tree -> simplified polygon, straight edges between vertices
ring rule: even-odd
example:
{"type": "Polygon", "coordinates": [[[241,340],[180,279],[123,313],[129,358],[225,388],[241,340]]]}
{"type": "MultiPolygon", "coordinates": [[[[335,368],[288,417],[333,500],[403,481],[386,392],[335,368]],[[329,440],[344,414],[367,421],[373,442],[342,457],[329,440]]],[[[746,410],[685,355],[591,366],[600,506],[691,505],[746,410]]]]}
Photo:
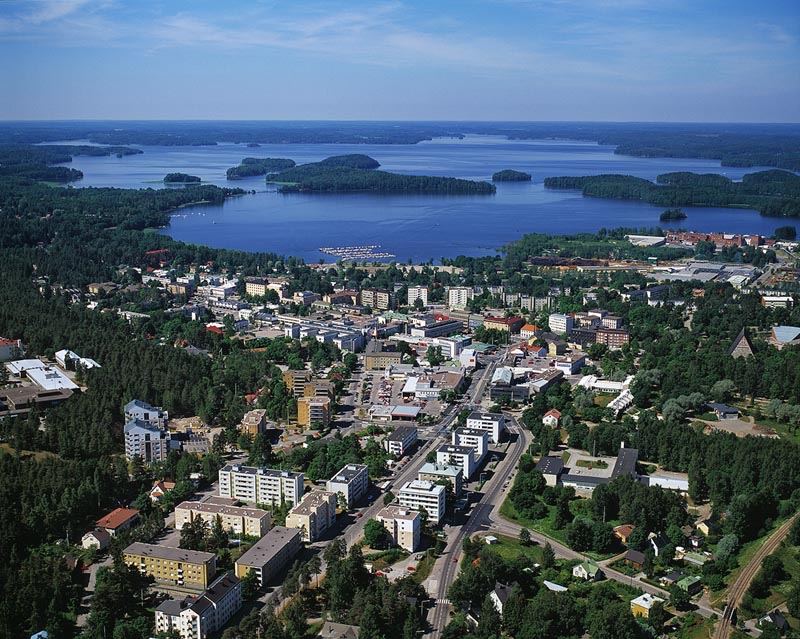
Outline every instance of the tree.
{"type": "Polygon", "coordinates": [[[671,615],[665,610],[662,602],[658,601],[653,604],[650,609],[648,618],[648,622],[655,632],[660,635],[664,625],[671,615]]]}
{"type": "Polygon", "coordinates": [[[426,359],[431,366],[438,366],[444,362],[444,358],[442,354],[442,350],[441,346],[433,346],[428,348],[426,355],[426,359]]]}
{"type": "Polygon", "coordinates": [[[690,594],[676,584],[669,589],[669,603],[677,610],[682,611],[687,609],[690,603],[690,594]]]}
{"type": "Polygon", "coordinates": [[[347,553],[347,548],[345,540],[342,538],[336,538],[327,546],[323,553],[323,558],[326,564],[330,565],[343,559],[347,553]]]}
{"type": "Polygon", "coordinates": [[[205,551],[207,544],[206,540],[208,529],[205,520],[199,516],[192,516],[189,521],[184,523],[181,529],[179,547],[185,549],[197,551],[205,551]]]}
{"type": "Polygon", "coordinates": [[[364,541],[370,548],[377,549],[382,549],[386,547],[389,541],[387,531],[383,524],[375,520],[368,520],[364,528],[364,541]]]}
{"type": "Polygon", "coordinates": [[[644,554],[644,559],[642,569],[644,573],[648,578],[652,578],[655,573],[654,561],[654,557],[652,549],[648,548],[644,554]]]}
{"type": "Polygon", "coordinates": [[[219,550],[227,548],[229,543],[229,537],[227,532],[224,528],[221,516],[218,514],[214,519],[208,539],[208,545],[209,549],[219,550]]]}
{"type": "Polygon", "coordinates": [[[387,491],[384,495],[383,501],[384,505],[388,505],[394,501],[394,495],[391,491],[387,491]]]}
{"type": "Polygon", "coordinates": [[[556,562],[556,558],[555,553],[548,540],[543,548],[541,562],[542,569],[544,570],[555,567],[556,562]]]}
{"type": "Polygon", "coordinates": [[[250,447],[248,459],[248,465],[253,466],[266,466],[274,462],[274,458],[271,444],[268,439],[263,433],[259,433],[254,438],[250,447]]]}
{"type": "Polygon", "coordinates": [[[524,546],[528,546],[531,542],[531,537],[530,532],[527,528],[523,528],[520,530],[519,537],[520,543],[524,546]]]}
{"type": "Polygon", "coordinates": [[[246,600],[252,600],[257,597],[260,587],[257,574],[254,570],[250,569],[241,580],[242,590],[242,597],[246,600]]]}
{"type": "Polygon", "coordinates": [[[499,612],[495,606],[491,597],[487,595],[483,601],[481,609],[481,617],[477,628],[475,632],[476,639],[500,639],[502,622],[499,612]]]}

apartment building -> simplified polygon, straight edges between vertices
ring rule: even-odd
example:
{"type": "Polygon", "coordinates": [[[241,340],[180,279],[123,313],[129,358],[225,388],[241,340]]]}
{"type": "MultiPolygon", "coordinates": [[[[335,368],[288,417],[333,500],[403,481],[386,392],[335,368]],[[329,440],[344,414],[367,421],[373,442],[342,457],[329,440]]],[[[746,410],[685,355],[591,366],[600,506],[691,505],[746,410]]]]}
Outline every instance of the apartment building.
{"type": "Polygon", "coordinates": [[[155,609],[155,629],[158,634],[176,631],[182,639],[205,639],[212,633],[219,632],[242,607],[241,581],[233,575],[227,574],[219,578],[197,598],[170,599],[163,602],[155,609]]]}
{"type": "Polygon", "coordinates": [[[384,371],[388,366],[395,365],[401,364],[402,355],[397,349],[397,345],[391,345],[373,339],[367,346],[365,353],[365,369],[372,371],[384,371]]]}
{"type": "Polygon", "coordinates": [[[388,435],[384,441],[384,447],[388,453],[400,457],[407,453],[413,446],[418,438],[418,429],[413,426],[398,426],[393,432],[388,435]]]}
{"type": "Polygon", "coordinates": [[[219,471],[219,492],[220,496],[238,499],[246,502],[278,505],[282,502],[292,505],[297,504],[303,493],[304,474],[290,471],[234,465],[227,465],[219,471]]]}
{"type": "Polygon", "coordinates": [[[380,310],[390,310],[394,308],[395,304],[395,297],[393,293],[387,290],[370,288],[361,291],[361,305],[380,310]]]}
{"type": "Polygon", "coordinates": [[[445,515],[445,502],[446,490],[444,486],[429,481],[419,480],[413,480],[403,485],[398,492],[398,501],[401,506],[419,510],[424,507],[432,524],[438,524],[445,515]]]}
{"type": "Polygon", "coordinates": [[[525,324],[524,320],[520,317],[516,316],[506,318],[504,317],[486,317],[484,320],[484,327],[487,329],[493,329],[513,334],[518,333],[525,324]]]}
{"type": "Polygon", "coordinates": [[[498,444],[500,440],[501,434],[505,429],[505,418],[503,414],[499,413],[484,413],[479,411],[475,411],[468,416],[466,423],[466,428],[478,429],[488,431],[492,444],[498,444]]]}
{"type": "Polygon", "coordinates": [[[436,461],[437,465],[454,465],[463,469],[463,476],[465,480],[469,479],[473,474],[477,467],[475,459],[475,452],[473,448],[468,446],[461,446],[449,444],[444,444],[437,451],[437,457],[436,461]]]}
{"type": "Polygon", "coordinates": [[[247,277],[245,280],[245,293],[250,296],[257,297],[262,297],[266,295],[268,280],[262,277],[247,277]]]}
{"type": "Polygon", "coordinates": [[[601,318],[602,327],[610,329],[621,329],[623,325],[623,318],[618,316],[612,315],[606,315],[601,318]]]}
{"type": "Polygon", "coordinates": [[[454,430],[451,434],[451,444],[458,446],[468,446],[474,450],[474,458],[478,466],[481,463],[488,451],[489,445],[489,433],[485,430],[475,428],[459,427],[454,430]]]}
{"type": "Polygon", "coordinates": [[[624,345],[630,343],[630,332],[626,329],[620,329],[598,328],[596,335],[596,342],[606,345],[611,350],[615,350],[619,349],[624,345]]]}
{"type": "Polygon", "coordinates": [[[155,407],[141,400],[135,399],[124,406],[124,417],[126,422],[137,420],[159,426],[161,428],[166,428],[168,417],[168,413],[159,407],[155,407]]]}
{"type": "Polygon", "coordinates": [[[428,296],[429,290],[427,287],[419,286],[408,286],[408,295],[407,302],[409,306],[413,306],[417,299],[421,300],[424,306],[428,306],[428,296]]]}
{"type": "Polygon", "coordinates": [[[464,478],[464,472],[462,467],[455,465],[449,465],[427,462],[422,466],[418,472],[418,479],[427,481],[436,482],[444,480],[449,482],[456,497],[460,496],[464,478]]]}
{"type": "Polygon", "coordinates": [[[335,395],[335,387],[332,382],[325,380],[314,380],[310,382],[306,382],[303,387],[303,396],[308,397],[327,398],[333,400],[335,395]]]}
{"type": "Polygon", "coordinates": [[[415,552],[419,545],[421,532],[421,517],[419,511],[395,504],[390,504],[377,513],[376,520],[386,528],[390,535],[394,544],[410,552],[415,552]]]}
{"type": "Polygon", "coordinates": [[[310,543],[317,541],[335,522],[337,502],[336,494],[328,491],[316,490],[305,495],[302,500],[291,509],[287,515],[285,523],[287,528],[294,528],[302,530],[303,541],[310,543]]]}
{"type": "Polygon", "coordinates": [[[297,399],[297,422],[299,426],[310,427],[316,423],[324,427],[330,423],[330,418],[331,400],[326,397],[301,397],[297,399]]]}
{"type": "Polygon", "coordinates": [[[558,335],[567,334],[574,328],[574,318],[568,315],[559,313],[554,313],[549,315],[548,323],[550,328],[550,331],[558,335]]]}
{"type": "Polygon", "coordinates": [[[304,396],[305,388],[305,384],[311,381],[312,377],[311,371],[304,370],[300,371],[289,370],[289,371],[284,372],[282,378],[289,391],[296,399],[304,396]]]}
{"type": "Polygon", "coordinates": [[[254,508],[220,505],[206,502],[184,501],[175,508],[175,528],[180,531],[184,525],[199,517],[205,521],[209,527],[213,525],[217,517],[221,518],[223,528],[230,533],[261,538],[269,530],[271,522],[271,514],[265,510],[254,508]]]}
{"type": "Polygon", "coordinates": [[[125,456],[128,461],[133,461],[135,457],[139,457],[145,464],[166,460],[169,447],[169,433],[156,424],[134,419],[125,424],[124,428],[125,450],[125,456]]]}
{"type": "Polygon", "coordinates": [[[235,562],[235,575],[242,580],[250,570],[255,571],[260,588],[265,586],[299,551],[301,547],[301,533],[299,529],[275,526],[235,562]]]}
{"type": "Polygon", "coordinates": [[[128,566],[138,569],[141,573],[152,577],[158,582],[190,588],[207,589],[216,572],[216,557],[214,553],[195,551],[150,544],[135,542],[127,547],[123,552],[123,559],[128,566]]]}
{"type": "Polygon", "coordinates": [[[342,494],[349,509],[366,494],[369,484],[368,466],[361,464],[348,464],[335,474],[327,483],[326,488],[329,492],[342,494]]]}
{"type": "Polygon", "coordinates": [[[469,301],[473,299],[474,294],[472,287],[450,287],[448,291],[448,306],[451,308],[466,308],[469,301]]]}
{"type": "Polygon", "coordinates": [[[266,410],[264,409],[256,409],[248,412],[244,415],[240,425],[240,431],[244,434],[252,438],[259,434],[264,433],[267,427],[266,410]]]}

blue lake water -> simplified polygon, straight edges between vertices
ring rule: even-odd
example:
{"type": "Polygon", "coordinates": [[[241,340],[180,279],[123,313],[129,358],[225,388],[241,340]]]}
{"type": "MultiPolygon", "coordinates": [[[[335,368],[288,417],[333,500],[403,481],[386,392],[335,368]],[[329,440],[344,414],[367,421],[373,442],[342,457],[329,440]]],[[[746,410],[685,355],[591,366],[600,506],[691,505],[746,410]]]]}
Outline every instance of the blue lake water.
{"type": "MultiPolygon", "coordinates": [[[[578,191],[545,190],[543,180],[549,176],[618,173],[653,179],[660,173],[679,171],[724,174],[733,179],[764,168],[722,168],[717,161],[670,158],[641,158],[613,155],[613,147],[589,142],[550,140],[511,140],[489,136],[469,136],[463,140],[439,139],[414,145],[341,145],[319,144],[263,145],[257,149],[229,143],[210,147],[142,147],[144,154],[124,157],[77,157],[69,165],[84,172],[85,178],[74,186],[108,186],[130,188],[160,188],[164,174],[177,171],[199,176],[205,182],[257,191],[228,201],[224,205],[188,207],[172,217],[171,226],[162,232],[179,240],[217,247],[295,255],[312,262],[337,259],[317,251],[324,246],[381,245],[381,250],[395,254],[398,261],[425,261],[442,257],[490,255],[527,232],[558,234],[596,231],[601,228],[658,226],[662,208],[641,203],[583,197],[578,191]],[[510,168],[534,174],[530,183],[498,183],[495,196],[426,196],[355,194],[279,194],[260,177],[228,182],[225,178],[226,169],[239,163],[243,157],[286,157],[301,163],[347,153],[364,153],[376,158],[386,171],[488,180],[496,170],[510,168]]],[[[761,217],[756,211],[715,208],[683,208],[689,217],[680,224],[689,230],[770,234],[787,220],[761,217]]]]}

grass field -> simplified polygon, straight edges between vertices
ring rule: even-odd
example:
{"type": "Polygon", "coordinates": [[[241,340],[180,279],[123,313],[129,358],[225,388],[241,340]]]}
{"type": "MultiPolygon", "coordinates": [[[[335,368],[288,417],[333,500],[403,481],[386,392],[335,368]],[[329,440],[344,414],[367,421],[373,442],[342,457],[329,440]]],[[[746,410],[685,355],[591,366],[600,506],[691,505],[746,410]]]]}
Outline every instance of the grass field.
{"type": "Polygon", "coordinates": [[[495,536],[500,542],[491,546],[491,549],[506,560],[515,561],[521,554],[534,563],[541,563],[542,555],[542,547],[538,545],[532,544],[526,546],[521,544],[520,539],[497,534],[495,536]]]}

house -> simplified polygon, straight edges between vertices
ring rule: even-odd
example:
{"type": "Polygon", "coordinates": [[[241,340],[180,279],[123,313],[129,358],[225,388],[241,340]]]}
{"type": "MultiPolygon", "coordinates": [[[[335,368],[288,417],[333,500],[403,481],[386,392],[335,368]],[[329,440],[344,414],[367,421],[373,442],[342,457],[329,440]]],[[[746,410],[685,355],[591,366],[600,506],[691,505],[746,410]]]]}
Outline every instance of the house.
{"type": "Polygon", "coordinates": [[[701,577],[692,575],[694,576],[685,576],[676,583],[677,586],[691,595],[701,592],[703,588],[701,577]]]}
{"type": "Polygon", "coordinates": [[[139,515],[139,511],[131,508],[117,508],[96,522],[96,528],[104,531],[113,537],[119,532],[129,528],[138,523],[139,515]]]}
{"type": "Polygon", "coordinates": [[[596,563],[592,561],[585,561],[573,567],[572,573],[574,577],[587,581],[597,581],[603,578],[604,574],[596,563]]]}
{"type": "Polygon", "coordinates": [[[663,534],[659,533],[657,534],[651,532],[648,536],[648,543],[650,544],[655,556],[659,557],[669,543],[670,543],[663,534]]]}
{"type": "Polygon", "coordinates": [[[561,412],[555,409],[551,409],[544,415],[542,419],[542,423],[546,426],[552,427],[553,428],[558,427],[561,416],[561,412]]]}
{"type": "Polygon", "coordinates": [[[745,357],[745,358],[754,354],[753,346],[744,328],[743,327],[731,345],[728,351],[728,355],[734,358],[745,357]]]}
{"type": "Polygon", "coordinates": [[[638,570],[642,569],[645,560],[645,556],[642,552],[635,550],[628,550],[625,554],[623,558],[625,564],[634,568],[638,570]]]}
{"type": "Polygon", "coordinates": [[[562,473],[564,472],[564,467],[562,457],[544,456],[536,463],[536,470],[543,474],[547,486],[556,486],[562,473]]]}
{"type": "Polygon", "coordinates": [[[318,634],[316,635],[317,639],[359,639],[360,627],[351,625],[342,624],[326,621],[323,625],[318,634]]]}
{"type": "Polygon", "coordinates": [[[687,576],[686,572],[682,570],[675,570],[662,577],[659,579],[659,583],[668,588],[676,584],[687,576]]]}
{"type": "Polygon", "coordinates": [[[739,411],[734,407],[719,403],[708,402],[705,406],[713,411],[719,420],[732,419],[737,419],[739,415],[739,411]]]}
{"type": "Polygon", "coordinates": [[[713,534],[716,528],[716,524],[713,520],[709,519],[700,520],[696,525],[697,530],[701,533],[707,537],[712,534],[713,534]]]}
{"type": "Polygon", "coordinates": [[[778,611],[776,610],[771,612],[759,619],[758,625],[763,628],[765,624],[770,623],[776,625],[775,626],[781,634],[789,629],[789,625],[784,616],[778,611]]]}
{"type": "Polygon", "coordinates": [[[157,503],[166,493],[172,491],[175,487],[175,482],[164,480],[154,480],[153,485],[149,494],[150,498],[153,503],[157,503]]]}
{"type": "Polygon", "coordinates": [[[512,590],[511,586],[510,586],[497,582],[494,588],[489,595],[492,602],[499,613],[502,616],[505,603],[511,594],[512,590]]]}
{"type": "Polygon", "coordinates": [[[769,343],[780,350],[785,346],[800,343],[800,327],[788,326],[774,326],[770,335],[769,343]]]}
{"type": "Polygon", "coordinates": [[[108,545],[112,536],[104,530],[98,529],[87,532],[82,536],[81,544],[84,549],[88,549],[93,547],[99,550],[105,549],[108,545]]]}
{"type": "Polygon", "coordinates": [[[155,611],[155,629],[160,635],[176,631],[182,639],[204,639],[211,634],[220,631],[230,619],[242,607],[241,581],[231,574],[225,574],[214,582],[198,597],[188,597],[182,600],[171,599],[163,602],[155,611]]]}
{"type": "Polygon", "coordinates": [[[617,526],[613,529],[614,536],[618,538],[622,543],[626,544],[628,543],[628,539],[635,528],[635,526],[628,524],[625,524],[617,526]]]}
{"type": "Polygon", "coordinates": [[[633,615],[648,618],[652,607],[657,603],[662,603],[663,605],[664,600],[648,593],[646,593],[630,601],[631,610],[633,615]]]}

